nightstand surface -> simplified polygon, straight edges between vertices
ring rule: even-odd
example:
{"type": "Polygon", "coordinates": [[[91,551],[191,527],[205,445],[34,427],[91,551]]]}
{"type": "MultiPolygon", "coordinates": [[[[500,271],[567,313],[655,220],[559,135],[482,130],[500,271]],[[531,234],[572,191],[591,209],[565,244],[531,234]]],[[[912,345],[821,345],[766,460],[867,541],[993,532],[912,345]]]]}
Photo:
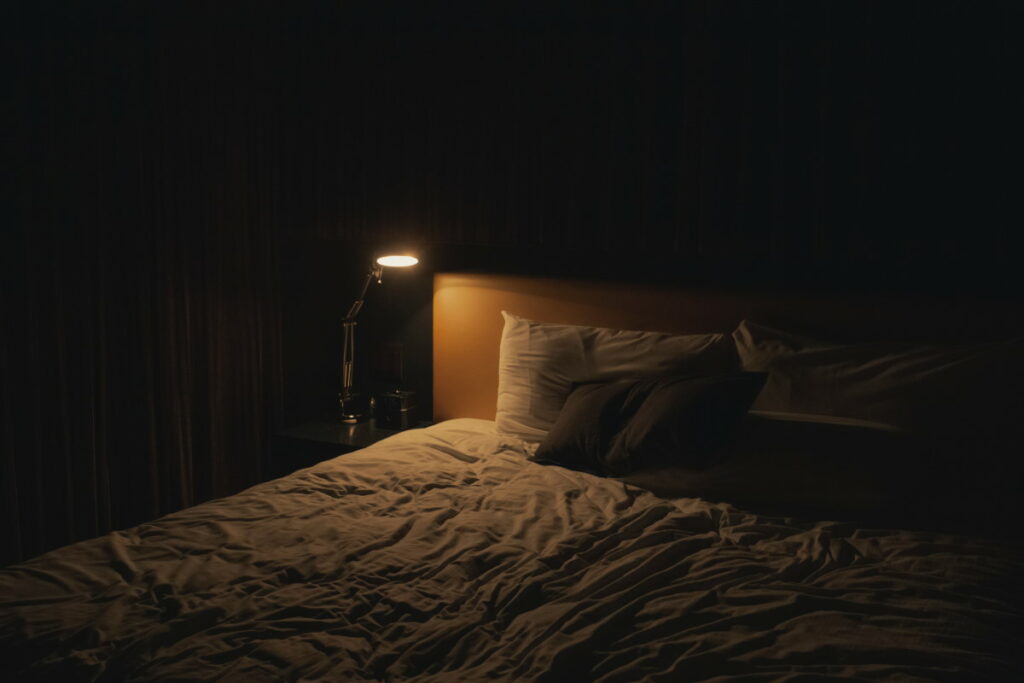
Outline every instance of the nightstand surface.
{"type": "Polygon", "coordinates": [[[351,424],[346,424],[339,421],[319,420],[313,420],[292,428],[279,431],[275,436],[314,442],[329,445],[337,445],[343,447],[339,452],[367,447],[387,437],[397,434],[400,430],[377,428],[372,421],[368,421],[351,424]]]}
{"type": "MultiPolygon", "coordinates": [[[[328,459],[367,447],[402,430],[378,428],[372,420],[351,424],[325,419],[308,421],[297,426],[276,432],[271,439],[271,457],[268,475],[273,479],[328,459]]],[[[431,423],[423,422],[418,427],[427,426],[431,423]]]]}

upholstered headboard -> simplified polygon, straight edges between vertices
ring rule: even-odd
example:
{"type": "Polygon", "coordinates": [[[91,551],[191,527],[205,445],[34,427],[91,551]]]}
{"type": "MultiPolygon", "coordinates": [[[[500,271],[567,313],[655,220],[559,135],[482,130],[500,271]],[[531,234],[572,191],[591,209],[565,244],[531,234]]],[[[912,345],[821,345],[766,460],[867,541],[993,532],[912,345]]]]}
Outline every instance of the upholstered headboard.
{"type": "Polygon", "coordinates": [[[434,419],[438,421],[458,417],[494,418],[497,393],[498,350],[503,323],[500,311],[504,309],[526,318],[551,322],[684,333],[729,332],[744,318],[823,339],[839,341],[899,340],[949,342],[1005,338],[1024,334],[1024,314],[1019,303],[963,298],[938,298],[915,295],[703,291],[699,289],[502,275],[440,273],[434,279],[433,323],[434,419]]]}

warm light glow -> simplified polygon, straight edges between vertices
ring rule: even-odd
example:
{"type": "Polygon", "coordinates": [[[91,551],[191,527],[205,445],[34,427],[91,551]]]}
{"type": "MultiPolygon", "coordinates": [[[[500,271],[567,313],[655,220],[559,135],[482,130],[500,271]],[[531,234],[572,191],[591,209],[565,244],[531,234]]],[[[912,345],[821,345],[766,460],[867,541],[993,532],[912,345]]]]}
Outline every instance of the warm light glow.
{"type": "Polygon", "coordinates": [[[377,258],[377,263],[383,266],[392,267],[407,267],[415,265],[418,263],[418,258],[408,255],[388,255],[377,258]]]}

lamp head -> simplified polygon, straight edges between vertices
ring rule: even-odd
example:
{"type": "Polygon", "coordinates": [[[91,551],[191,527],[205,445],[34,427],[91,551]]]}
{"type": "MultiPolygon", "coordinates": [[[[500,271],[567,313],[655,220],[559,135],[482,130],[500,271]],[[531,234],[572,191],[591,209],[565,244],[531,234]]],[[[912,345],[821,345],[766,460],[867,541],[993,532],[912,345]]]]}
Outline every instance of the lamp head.
{"type": "Polygon", "coordinates": [[[376,259],[376,263],[381,266],[390,267],[409,267],[417,264],[419,259],[414,256],[405,254],[399,254],[382,256],[376,259]]]}

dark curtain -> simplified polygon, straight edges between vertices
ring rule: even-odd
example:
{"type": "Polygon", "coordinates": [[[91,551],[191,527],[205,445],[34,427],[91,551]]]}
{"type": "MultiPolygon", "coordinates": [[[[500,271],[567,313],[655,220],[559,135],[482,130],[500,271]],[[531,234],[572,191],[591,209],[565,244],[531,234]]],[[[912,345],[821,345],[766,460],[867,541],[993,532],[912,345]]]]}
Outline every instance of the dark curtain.
{"type": "Polygon", "coordinates": [[[277,270],[281,168],[264,141],[279,135],[279,107],[259,46],[275,44],[267,26],[239,26],[214,10],[154,11],[140,3],[109,5],[39,3],[18,13],[8,12],[5,35],[12,72],[13,118],[7,140],[17,173],[3,244],[2,439],[0,562],[18,561],[63,544],[141,522],[209,498],[229,494],[261,479],[269,431],[280,417],[280,301],[277,270]]]}

